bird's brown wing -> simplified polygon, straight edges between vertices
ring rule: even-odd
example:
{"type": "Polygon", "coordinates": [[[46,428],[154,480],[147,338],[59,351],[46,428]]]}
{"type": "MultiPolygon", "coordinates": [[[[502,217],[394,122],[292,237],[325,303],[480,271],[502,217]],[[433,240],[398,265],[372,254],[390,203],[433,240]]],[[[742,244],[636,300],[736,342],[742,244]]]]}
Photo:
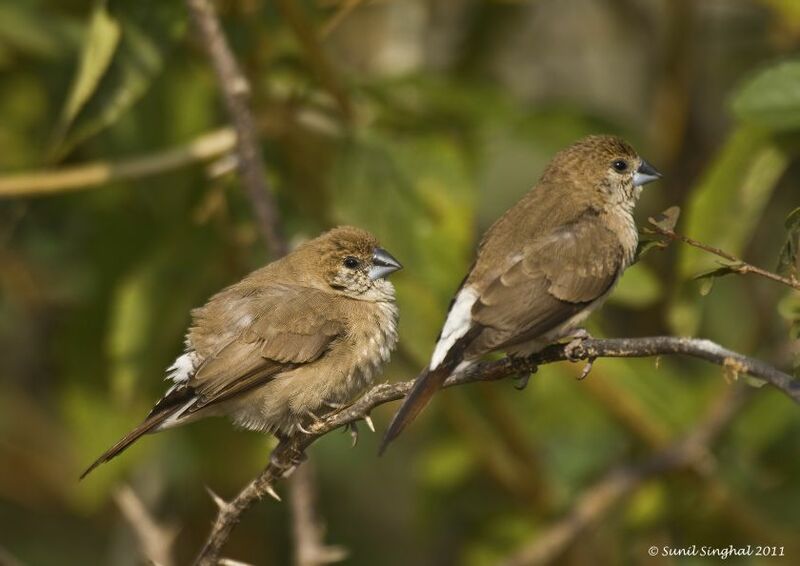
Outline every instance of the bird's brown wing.
{"type": "Polygon", "coordinates": [[[230,337],[222,343],[217,352],[208,356],[188,382],[175,384],[154,407],[142,423],[105,452],[82,473],[81,479],[98,466],[118,455],[145,434],[185,420],[204,407],[229,399],[264,384],[278,374],[298,366],[319,359],[344,332],[340,314],[330,303],[330,296],[319,290],[294,286],[273,286],[260,288],[257,293],[249,292],[236,295],[231,290],[220,296],[224,301],[212,301],[196,313],[195,324],[201,324],[208,334],[228,332],[230,337]],[[204,320],[212,320],[217,325],[209,330],[204,320]],[[252,319],[246,324],[242,324],[242,312],[252,319]]]}
{"type": "Polygon", "coordinates": [[[443,361],[433,368],[426,368],[417,378],[413,388],[387,429],[379,451],[383,451],[421,411],[452,372],[464,358],[475,358],[492,351],[500,350],[532,340],[564,323],[611,289],[623,266],[622,248],[614,234],[589,218],[583,217],[564,227],[533,239],[518,252],[487,240],[480,250],[478,259],[461,287],[483,288],[472,307],[469,325],[449,349],[443,361]],[[484,275],[490,271],[481,265],[485,252],[496,258],[510,254],[514,259],[485,286],[472,279],[479,267],[484,275]]]}
{"type": "Polygon", "coordinates": [[[491,282],[479,296],[472,310],[473,324],[484,326],[484,331],[469,345],[467,355],[472,357],[532,340],[554,329],[574,316],[610,290],[623,268],[623,253],[617,237],[601,223],[582,219],[529,243],[518,255],[513,263],[491,282]]]}
{"type": "Polygon", "coordinates": [[[264,289],[257,297],[250,296],[243,299],[251,302],[248,312],[252,313],[252,320],[215,355],[205,360],[188,384],[198,396],[197,403],[191,407],[190,412],[227,399],[265,383],[277,374],[318,359],[346,332],[340,314],[332,305],[330,294],[316,289],[291,286],[276,286],[264,289]]]}

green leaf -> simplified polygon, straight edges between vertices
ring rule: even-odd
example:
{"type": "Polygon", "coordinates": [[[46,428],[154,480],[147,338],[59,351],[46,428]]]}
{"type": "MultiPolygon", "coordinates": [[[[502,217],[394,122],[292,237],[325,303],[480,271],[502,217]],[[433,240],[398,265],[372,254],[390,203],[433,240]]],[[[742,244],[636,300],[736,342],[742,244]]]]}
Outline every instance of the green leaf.
{"type": "Polygon", "coordinates": [[[634,263],[638,263],[641,259],[644,256],[655,249],[663,249],[668,247],[668,242],[661,238],[640,233],[637,249],[635,254],[634,263]]]}
{"type": "Polygon", "coordinates": [[[87,33],[78,70],[54,134],[49,153],[51,160],[60,160],[78,144],[95,135],[115,122],[146,92],[153,78],[161,71],[165,52],[183,30],[183,16],[177,3],[142,0],[134,3],[114,2],[107,9],[107,2],[100,0],[95,6],[87,33]]]}
{"type": "Polygon", "coordinates": [[[648,219],[649,222],[665,231],[669,232],[674,231],[674,229],[677,224],[681,211],[679,206],[673,206],[654,216],[648,219]]]}
{"type": "Polygon", "coordinates": [[[724,265],[718,268],[704,272],[693,277],[695,280],[712,279],[721,277],[735,273],[737,273],[737,269],[738,265],[735,264],[731,265],[724,265]]]}
{"type": "Polygon", "coordinates": [[[777,131],[795,130],[800,128],[800,60],[794,59],[777,64],[759,72],[742,86],[733,96],[731,102],[733,112],[742,121],[777,131]]]}
{"type": "MultiPolygon", "coordinates": [[[[643,228],[639,238],[637,249],[635,254],[634,263],[636,263],[645,255],[654,249],[662,249],[668,247],[670,241],[650,228],[643,228]]],[[[658,227],[662,230],[669,232],[673,231],[678,221],[680,214],[680,207],[674,206],[667,209],[655,216],[648,219],[650,223],[658,227]]]]}
{"type": "Polygon", "coordinates": [[[779,255],[777,271],[782,274],[797,277],[800,272],[800,265],[798,265],[798,251],[800,248],[800,206],[789,214],[785,222],[787,233],[787,237],[779,255]]]}
{"type": "Polygon", "coordinates": [[[77,72],[73,80],[69,95],[62,112],[59,130],[65,132],[72,123],[79,112],[94,93],[111,63],[119,45],[121,34],[120,23],[107,12],[104,1],[96,5],[91,17],[77,72]]]}
{"type": "MultiPolygon", "coordinates": [[[[749,241],[769,198],[788,164],[788,156],[764,132],[743,126],[732,134],[684,206],[685,235],[735,255],[740,256],[749,241]]],[[[701,320],[695,292],[687,288],[675,298],[670,314],[670,320],[675,333],[691,335],[695,333],[701,320]]],[[[679,246],[679,274],[682,280],[688,280],[698,273],[717,268],[718,257],[693,247],[679,246]]]]}
{"type": "Polygon", "coordinates": [[[704,272],[693,277],[696,280],[702,281],[699,289],[701,296],[707,296],[712,290],[715,279],[721,277],[732,274],[737,272],[734,266],[730,266],[726,265],[721,267],[704,272]]]}

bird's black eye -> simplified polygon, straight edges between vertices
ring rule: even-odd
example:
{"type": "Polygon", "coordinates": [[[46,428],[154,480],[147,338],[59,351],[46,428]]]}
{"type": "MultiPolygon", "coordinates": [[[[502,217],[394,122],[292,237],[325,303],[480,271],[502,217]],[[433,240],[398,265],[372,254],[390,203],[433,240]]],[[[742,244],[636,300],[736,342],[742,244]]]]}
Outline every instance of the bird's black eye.
{"type": "Polygon", "coordinates": [[[616,160],[612,163],[612,167],[618,172],[623,172],[627,170],[628,169],[628,165],[626,161],[619,159],[621,160],[616,160]]]}
{"type": "Polygon", "coordinates": [[[349,256],[345,258],[343,263],[346,268],[353,269],[359,267],[360,263],[360,261],[356,258],[352,256],[349,256]]]}

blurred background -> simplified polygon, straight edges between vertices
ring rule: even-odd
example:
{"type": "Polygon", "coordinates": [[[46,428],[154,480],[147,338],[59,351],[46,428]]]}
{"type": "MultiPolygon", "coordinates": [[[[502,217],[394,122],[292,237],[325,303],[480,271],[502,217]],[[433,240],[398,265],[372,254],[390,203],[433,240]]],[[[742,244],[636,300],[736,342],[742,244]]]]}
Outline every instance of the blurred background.
{"type": "MultiPolygon", "coordinates": [[[[637,214],[640,225],[669,205],[683,208],[677,230],[767,269],[795,270],[799,219],[785,221],[800,202],[800,3],[792,0],[224,0],[216,3],[229,41],[252,85],[252,103],[269,176],[289,239],[295,244],[341,222],[370,228],[407,268],[393,278],[399,294],[401,342],[385,377],[409,380],[428,359],[447,307],[484,229],[533,184],[554,152],[589,132],[622,134],[665,176],[645,189],[637,214]]],[[[175,532],[174,563],[188,563],[205,538],[216,510],[204,487],[229,498],[265,465],[272,441],[215,419],[147,438],[79,484],[78,472],[143,417],[164,389],[164,370],[180,352],[190,309],[269,259],[230,156],[233,139],[213,71],[179,0],[0,0],[0,562],[36,565],[141,564],[140,544],[116,502],[129,485],[157,521],[175,532]],[[87,164],[95,168],[68,179],[62,168],[87,164]]],[[[332,433],[311,448],[327,542],[347,547],[349,565],[488,565],[516,559],[542,541],[615,471],[642,464],[697,428],[712,408],[746,380],[716,365],[674,358],[598,361],[587,380],[577,381],[580,363],[544,366],[521,393],[508,381],[447,390],[383,458],[375,457],[379,436],[364,430],[355,449],[346,434],[332,433]]],[[[750,393],[702,457],[624,487],[585,526],[540,560],[562,564],[698,564],[700,559],[649,558],[650,545],[783,545],[785,558],[737,558],[728,563],[800,564],[800,410],[772,387],[746,388],[750,393]]],[[[589,328],[595,335],[614,337],[671,334],[702,336],[791,372],[797,351],[799,294],[768,280],[737,276],[695,281],[692,277],[719,266],[715,258],[675,244],[647,255],[629,271],[589,328]]],[[[268,499],[247,512],[223,554],[260,566],[292,561],[289,507],[268,499]]],[[[397,405],[393,403],[374,411],[380,434],[397,405]]]]}

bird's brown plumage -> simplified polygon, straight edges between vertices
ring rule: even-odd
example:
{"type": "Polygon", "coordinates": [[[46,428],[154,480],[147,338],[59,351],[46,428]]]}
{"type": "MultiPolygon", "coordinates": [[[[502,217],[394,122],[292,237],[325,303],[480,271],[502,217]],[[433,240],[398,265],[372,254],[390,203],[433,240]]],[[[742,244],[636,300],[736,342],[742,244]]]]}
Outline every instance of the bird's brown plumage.
{"type": "Polygon", "coordinates": [[[340,227],[304,244],[290,254],[254,272],[213,296],[205,305],[192,311],[192,323],[186,338],[186,352],[170,369],[174,385],[140,425],[105,453],[83,473],[112,458],[146,433],[160,430],[212,415],[228,415],[240,426],[283,435],[294,433],[295,429],[334,406],[354,399],[375,377],[395,345],[397,312],[392,285],[383,278],[400,266],[368,232],[352,227],[340,227]]]}
{"type": "Polygon", "coordinates": [[[469,362],[493,351],[504,351],[513,355],[529,354],[565,335],[602,302],[633,258],[638,240],[632,212],[643,184],[659,175],[625,141],[613,136],[588,136],[554,156],[537,185],[490,227],[479,245],[476,259],[452,303],[429,368],[422,372],[388,429],[382,445],[382,451],[421,410],[448,376],[464,362],[469,362]]]}

